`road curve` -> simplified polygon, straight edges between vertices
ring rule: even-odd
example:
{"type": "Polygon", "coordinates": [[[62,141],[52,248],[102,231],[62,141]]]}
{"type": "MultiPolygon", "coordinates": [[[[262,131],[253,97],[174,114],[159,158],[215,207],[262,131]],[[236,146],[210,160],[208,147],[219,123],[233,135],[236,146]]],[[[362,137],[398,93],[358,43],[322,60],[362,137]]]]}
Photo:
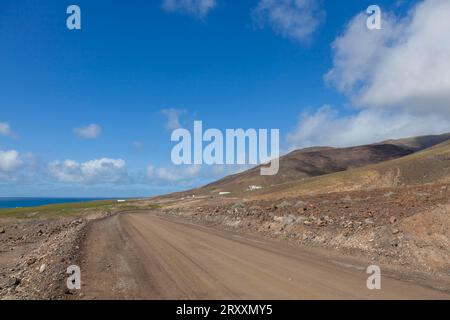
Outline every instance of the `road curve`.
{"type": "Polygon", "coordinates": [[[94,222],[90,228],[83,246],[83,262],[81,266],[83,298],[88,299],[450,299],[450,295],[443,292],[382,276],[382,290],[368,290],[366,286],[367,275],[364,270],[333,263],[318,255],[313,255],[300,248],[272,241],[260,240],[159,217],[152,213],[135,213],[115,216],[94,222]]]}

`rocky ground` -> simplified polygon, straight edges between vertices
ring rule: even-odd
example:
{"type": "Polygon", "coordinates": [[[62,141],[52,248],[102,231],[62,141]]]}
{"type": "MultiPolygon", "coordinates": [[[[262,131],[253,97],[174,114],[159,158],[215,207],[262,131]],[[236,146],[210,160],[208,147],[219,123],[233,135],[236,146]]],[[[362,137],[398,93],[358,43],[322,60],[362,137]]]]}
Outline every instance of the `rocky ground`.
{"type": "Polygon", "coordinates": [[[67,268],[72,265],[80,265],[82,254],[80,250],[83,241],[90,221],[113,215],[114,211],[94,210],[89,213],[85,213],[80,216],[38,219],[36,216],[31,219],[16,219],[6,218],[0,219],[0,300],[49,299],[72,299],[80,294],[76,291],[67,290],[66,282],[68,277],[67,268]]]}
{"type": "Polygon", "coordinates": [[[71,299],[79,295],[77,291],[72,292],[67,289],[66,281],[68,277],[67,268],[72,265],[80,265],[82,257],[81,247],[91,221],[101,219],[122,212],[143,209],[153,209],[146,201],[128,201],[124,203],[117,203],[113,201],[99,201],[74,204],[53,205],[33,208],[6,209],[0,213],[0,299],[71,299]]]}
{"type": "Polygon", "coordinates": [[[350,255],[358,254],[380,264],[396,265],[405,270],[422,272],[429,275],[450,278],[450,189],[448,184],[415,187],[386,189],[355,192],[334,193],[298,198],[286,198],[275,201],[254,200],[250,201],[228,201],[224,199],[221,204],[217,204],[217,200],[208,200],[207,203],[189,208],[186,204],[172,207],[164,212],[169,214],[182,216],[195,222],[221,226],[245,232],[254,232],[308,246],[319,246],[350,255]]]}
{"type": "Polygon", "coordinates": [[[0,227],[0,299],[64,299],[72,294],[64,284],[68,276],[66,272],[68,266],[78,263],[79,246],[87,221],[83,219],[64,218],[56,220],[32,221],[25,221],[0,227]]]}

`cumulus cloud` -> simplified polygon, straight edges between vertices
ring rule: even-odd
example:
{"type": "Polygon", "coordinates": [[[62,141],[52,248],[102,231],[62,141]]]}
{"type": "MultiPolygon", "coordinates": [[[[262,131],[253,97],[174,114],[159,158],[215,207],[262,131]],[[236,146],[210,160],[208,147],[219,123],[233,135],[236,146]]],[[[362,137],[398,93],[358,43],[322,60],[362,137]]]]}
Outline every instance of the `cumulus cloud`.
{"type": "Polygon", "coordinates": [[[165,167],[157,167],[150,165],[147,168],[147,182],[153,183],[159,187],[181,187],[185,189],[207,184],[229,175],[239,173],[249,169],[254,166],[246,165],[188,165],[165,167]]]}
{"type": "Polygon", "coordinates": [[[23,163],[23,162],[19,153],[15,150],[1,151],[0,149],[0,173],[6,173],[8,174],[13,172],[19,168],[23,163]]]}
{"type": "Polygon", "coordinates": [[[405,17],[398,17],[391,13],[383,12],[382,30],[367,30],[366,25],[367,15],[359,14],[350,21],[345,30],[333,43],[333,67],[324,78],[350,99],[355,108],[352,115],[343,115],[327,105],[316,112],[302,115],[295,130],[288,135],[288,141],[291,146],[301,147],[315,145],[343,146],[374,142],[386,139],[429,134],[436,134],[450,131],[450,52],[450,42],[447,35],[450,30],[450,2],[446,0],[426,0],[419,3],[405,17]]]}
{"type": "Polygon", "coordinates": [[[166,168],[156,168],[150,165],[147,169],[147,177],[150,179],[154,179],[166,182],[184,182],[191,179],[196,178],[200,175],[201,171],[201,165],[189,165],[176,167],[166,168]]]}
{"type": "Polygon", "coordinates": [[[355,17],[348,25],[344,33],[336,39],[333,45],[334,55],[334,65],[326,77],[328,81],[350,97],[355,104],[365,107],[388,108],[407,108],[414,112],[426,113],[435,112],[450,114],[450,45],[447,34],[450,30],[450,2],[446,0],[427,0],[419,3],[406,17],[397,17],[393,14],[385,13],[381,30],[369,31],[365,25],[366,17],[363,13],[355,17]]]}
{"type": "Polygon", "coordinates": [[[99,125],[95,124],[91,124],[89,125],[84,127],[76,128],[74,129],[74,133],[81,138],[86,139],[95,139],[99,137],[102,131],[101,127],[99,125]]]}
{"type": "Polygon", "coordinates": [[[312,146],[328,146],[341,147],[359,145],[372,143],[394,138],[402,138],[412,136],[431,134],[439,134],[450,130],[450,119],[447,119],[437,114],[419,115],[405,112],[388,112],[380,110],[370,109],[363,110],[353,115],[345,116],[340,115],[338,111],[329,106],[324,106],[314,113],[306,113],[301,116],[295,130],[288,135],[287,139],[290,149],[300,148],[312,146]]]}
{"type": "Polygon", "coordinates": [[[10,136],[14,134],[13,133],[9,124],[9,123],[4,122],[0,122],[0,135],[6,136],[10,136]]]}
{"type": "Polygon", "coordinates": [[[217,4],[217,0],[163,0],[163,7],[165,11],[172,12],[177,12],[186,14],[200,18],[206,17],[209,12],[215,8],[217,4]]]}
{"type": "Polygon", "coordinates": [[[308,42],[313,34],[324,20],[325,13],[321,6],[321,0],[260,0],[252,15],[254,22],[262,28],[266,25],[270,25],[274,31],[281,36],[302,42],[308,42]]]}
{"type": "Polygon", "coordinates": [[[100,159],[92,160],[82,163],[73,160],[55,161],[49,164],[49,171],[59,182],[74,183],[92,184],[113,183],[122,182],[127,178],[126,162],[121,159],[116,159],[102,158],[100,159]]]}
{"type": "Polygon", "coordinates": [[[161,110],[162,114],[167,117],[167,119],[166,128],[169,130],[173,130],[177,129],[181,127],[180,120],[181,116],[185,114],[186,114],[186,110],[182,109],[168,108],[170,109],[165,109],[161,110]]]}

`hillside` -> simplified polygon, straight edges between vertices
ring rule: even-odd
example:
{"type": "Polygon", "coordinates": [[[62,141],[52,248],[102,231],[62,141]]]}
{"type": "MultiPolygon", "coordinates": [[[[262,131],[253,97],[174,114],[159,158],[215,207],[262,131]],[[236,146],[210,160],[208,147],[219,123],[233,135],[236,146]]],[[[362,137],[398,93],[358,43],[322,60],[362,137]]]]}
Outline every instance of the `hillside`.
{"type": "Polygon", "coordinates": [[[435,135],[421,136],[409,138],[401,139],[396,139],[387,140],[380,143],[384,144],[390,144],[410,149],[415,151],[419,151],[428,148],[446,141],[450,139],[450,133],[445,133],[447,134],[435,135]]]}
{"type": "Polygon", "coordinates": [[[280,169],[278,174],[274,176],[261,176],[259,166],[238,174],[234,174],[200,188],[176,194],[183,196],[194,194],[199,195],[216,195],[220,192],[230,192],[232,196],[246,196],[278,192],[288,190],[297,190],[315,192],[319,189],[328,190],[352,189],[360,187],[368,187],[373,183],[372,187],[399,184],[410,184],[436,180],[443,172],[438,169],[445,165],[440,159],[432,157],[433,152],[419,153],[428,148],[444,143],[439,150],[445,147],[445,141],[449,141],[450,133],[441,135],[413,137],[404,139],[390,140],[368,145],[344,148],[319,147],[309,148],[294,151],[280,158],[280,169]],[[248,186],[261,186],[262,190],[247,192],[248,186]],[[422,158],[429,154],[434,160],[427,159],[428,167],[423,162],[422,158]],[[399,159],[404,159],[406,161],[392,162],[399,159]],[[398,174],[399,167],[401,177],[396,178],[398,174]],[[415,158],[413,154],[421,153],[415,158]],[[379,166],[371,167],[369,166],[380,164],[379,166]],[[357,168],[364,168],[358,172],[357,168]]]}
{"type": "Polygon", "coordinates": [[[368,190],[379,188],[390,188],[419,185],[434,183],[446,183],[450,182],[450,140],[449,140],[424,150],[400,158],[342,172],[339,172],[318,177],[314,177],[303,181],[294,181],[283,185],[275,186],[270,192],[273,197],[300,194],[315,194],[333,192],[368,190]]]}

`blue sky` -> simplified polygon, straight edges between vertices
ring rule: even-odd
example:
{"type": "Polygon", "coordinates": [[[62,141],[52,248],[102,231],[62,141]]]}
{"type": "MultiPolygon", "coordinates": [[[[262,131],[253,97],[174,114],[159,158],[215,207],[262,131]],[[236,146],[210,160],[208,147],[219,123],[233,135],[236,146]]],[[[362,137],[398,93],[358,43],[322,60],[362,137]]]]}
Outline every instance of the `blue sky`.
{"type": "MultiPolygon", "coordinates": [[[[334,1],[299,0],[300,8],[291,0],[232,1],[228,0],[116,1],[89,0],[63,1],[3,0],[0,7],[0,161],[0,196],[145,196],[202,184],[228,172],[212,174],[198,172],[185,174],[182,169],[171,168],[170,153],[172,146],[167,114],[174,111],[181,126],[191,127],[193,120],[202,120],[205,126],[217,128],[280,128],[283,150],[316,144],[347,145],[376,141],[387,136],[445,131],[448,127],[446,105],[442,104],[427,115],[446,120],[433,127],[413,125],[420,116],[421,108],[439,88],[424,92],[422,104],[405,113],[404,109],[412,97],[403,96],[394,101],[378,101],[372,90],[360,91],[371,85],[382,93],[374,78],[369,81],[361,75],[357,82],[350,80],[349,71],[355,71],[351,57],[365,54],[334,42],[340,38],[358,44],[357,34],[350,28],[374,1],[356,0],[334,1]],[[69,31],[66,27],[66,7],[76,3],[82,11],[82,30],[69,31]],[[374,116],[377,122],[396,123],[391,130],[366,130],[356,127],[348,135],[336,134],[338,130],[363,122],[369,127],[374,116]],[[88,178],[67,176],[65,160],[72,160],[74,168],[106,166],[88,178]],[[148,176],[148,166],[178,172],[180,179],[165,179],[163,174],[148,176]],[[374,107],[369,101],[376,101],[381,108],[374,107]],[[109,159],[99,163],[91,161],[109,159]],[[333,76],[326,76],[333,69],[333,76]]],[[[435,10],[449,7],[439,0],[409,2],[376,0],[386,14],[388,27],[367,44],[375,52],[401,48],[400,39],[393,38],[396,24],[404,36],[410,36],[404,19],[429,21],[414,7],[417,3],[435,10]]],[[[381,67],[389,63],[373,55],[381,67]]]]}

